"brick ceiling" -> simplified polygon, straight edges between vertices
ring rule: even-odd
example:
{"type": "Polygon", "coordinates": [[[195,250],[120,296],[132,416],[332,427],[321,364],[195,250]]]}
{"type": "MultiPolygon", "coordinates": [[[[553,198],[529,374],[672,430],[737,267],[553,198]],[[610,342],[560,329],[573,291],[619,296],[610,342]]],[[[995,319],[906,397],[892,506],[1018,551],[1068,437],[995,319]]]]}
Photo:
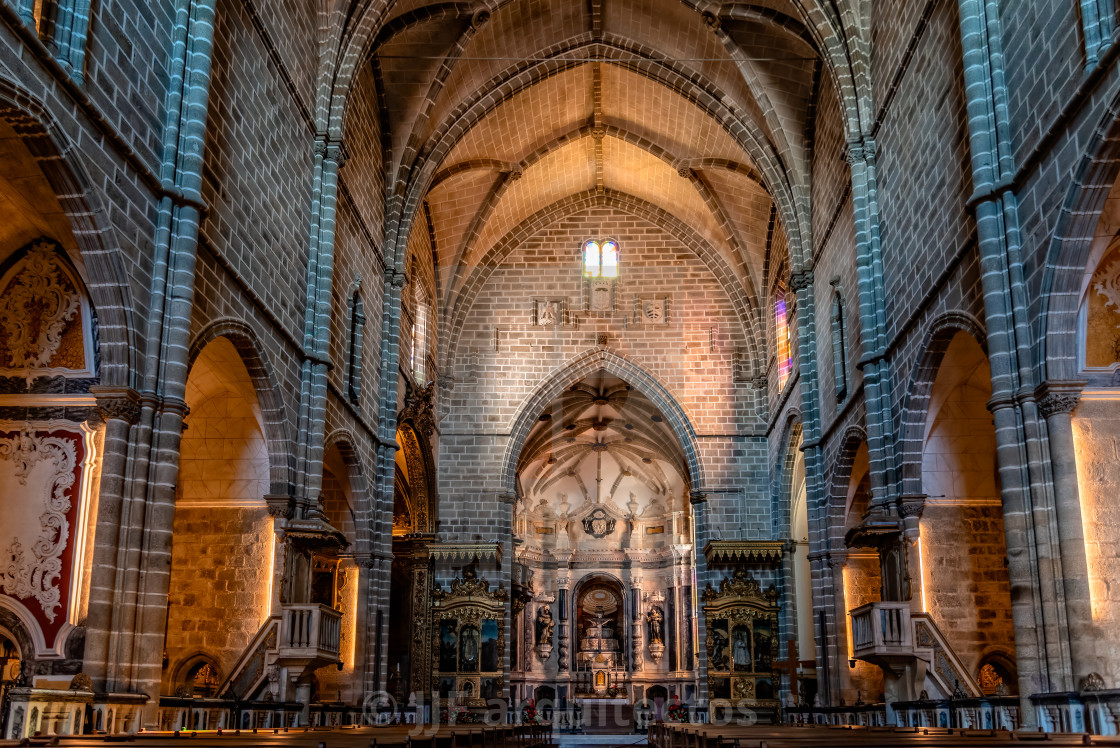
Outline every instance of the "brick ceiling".
{"type": "Polygon", "coordinates": [[[679,0],[513,0],[480,6],[403,0],[394,4],[372,47],[370,61],[388,119],[387,156],[390,193],[402,196],[404,229],[428,232],[427,221],[414,218],[426,202],[435,244],[443,309],[451,309],[502,240],[552,205],[578,194],[619,194],[652,204],[694,229],[736,274],[750,306],[758,308],[774,194],[796,195],[808,183],[806,131],[810,131],[821,64],[810,37],[783,0],[724,6],[715,13],[704,13],[679,0]]]}

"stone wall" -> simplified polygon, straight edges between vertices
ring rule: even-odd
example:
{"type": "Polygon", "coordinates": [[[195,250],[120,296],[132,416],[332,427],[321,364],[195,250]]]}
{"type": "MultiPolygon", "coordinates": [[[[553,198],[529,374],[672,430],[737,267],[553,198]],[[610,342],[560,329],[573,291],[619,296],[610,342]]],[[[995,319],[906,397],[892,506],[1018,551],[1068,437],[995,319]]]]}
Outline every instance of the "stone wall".
{"type": "Polygon", "coordinates": [[[1120,674],[1120,642],[1104,632],[1115,631],[1120,624],[1120,561],[1120,548],[1116,541],[1120,534],[1120,503],[1115,499],[1120,493],[1120,476],[1116,468],[1120,452],[1120,411],[1112,398],[1085,399],[1074,413],[1074,434],[1078,477],[1089,572],[1093,626],[1099,634],[1096,654],[1099,659],[1097,665],[1106,682],[1113,682],[1120,674]]]}
{"type": "Polygon", "coordinates": [[[269,614],[273,545],[272,521],[265,508],[232,508],[179,506],[175,513],[166,646],[169,666],[165,672],[164,693],[174,693],[176,685],[168,681],[186,658],[201,654],[216,660],[220,679],[227,675],[269,614]]]}
{"type": "Polygon", "coordinates": [[[733,368],[738,350],[746,344],[742,326],[714,276],[679,240],[652,223],[605,205],[561,219],[526,239],[490,277],[470,308],[455,357],[455,383],[441,427],[440,461],[441,535],[467,540],[486,531],[493,521],[508,514],[508,508],[477,501],[498,490],[507,436],[525,401],[557,371],[581,354],[596,349],[600,335],[605,337],[604,348],[648,372],[666,387],[695,428],[706,477],[709,519],[731,535],[770,532],[769,502],[766,498],[766,446],[756,425],[756,391],[749,383],[737,380],[733,368]],[[579,252],[584,240],[605,235],[620,241],[622,264],[611,314],[586,314],[579,252]],[[567,305],[567,323],[553,328],[532,325],[535,298],[561,298],[567,305]],[[668,323],[661,325],[641,324],[636,313],[638,296],[669,297],[668,323]]]}

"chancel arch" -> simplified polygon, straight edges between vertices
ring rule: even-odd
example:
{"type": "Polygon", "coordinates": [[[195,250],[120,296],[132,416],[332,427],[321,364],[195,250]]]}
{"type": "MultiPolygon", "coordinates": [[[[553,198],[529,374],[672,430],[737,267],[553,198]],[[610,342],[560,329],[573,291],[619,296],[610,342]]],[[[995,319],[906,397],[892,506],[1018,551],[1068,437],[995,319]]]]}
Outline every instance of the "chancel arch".
{"type": "Polygon", "coordinates": [[[517,695],[526,698],[547,686],[561,703],[586,697],[641,702],[648,687],[663,686],[680,698],[695,697],[695,620],[693,615],[694,531],[689,492],[689,461],[669,419],[641,389],[602,367],[563,387],[542,409],[532,405],[533,424],[518,450],[516,475],[519,492],[513,506],[514,599],[522,601],[511,622],[518,657],[509,677],[517,695]]]}

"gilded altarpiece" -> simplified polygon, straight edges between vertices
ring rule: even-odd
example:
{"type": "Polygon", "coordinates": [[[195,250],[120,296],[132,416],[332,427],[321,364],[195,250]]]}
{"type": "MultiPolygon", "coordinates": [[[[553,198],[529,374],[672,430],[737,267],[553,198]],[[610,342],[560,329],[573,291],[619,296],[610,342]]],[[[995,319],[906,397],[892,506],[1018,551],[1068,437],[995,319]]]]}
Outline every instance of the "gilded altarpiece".
{"type": "Polygon", "coordinates": [[[777,694],[778,678],[774,670],[777,648],[778,618],[777,592],[773,588],[763,591],[758,583],[742,570],[736,570],[731,578],[725,578],[717,591],[709,584],[701,596],[706,617],[709,696],[713,710],[746,702],[750,707],[778,708],[777,694]]]}
{"type": "Polygon", "coordinates": [[[468,707],[484,707],[490,699],[501,698],[504,687],[505,620],[509,594],[500,584],[492,591],[488,582],[479,579],[473,567],[468,566],[461,577],[452,581],[447,591],[438,586],[432,593],[433,635],[430,639],[432,646],[432,690],[443,699],[452,699],[468,707]]]}

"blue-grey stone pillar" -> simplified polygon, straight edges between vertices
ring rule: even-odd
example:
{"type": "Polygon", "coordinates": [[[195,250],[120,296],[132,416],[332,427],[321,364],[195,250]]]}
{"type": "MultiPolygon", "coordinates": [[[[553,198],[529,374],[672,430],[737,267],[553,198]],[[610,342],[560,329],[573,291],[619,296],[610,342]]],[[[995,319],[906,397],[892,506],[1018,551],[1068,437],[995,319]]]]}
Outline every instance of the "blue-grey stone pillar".
{"type": "Polygon", "coordinates": [[[295,495],[297,518],[302,519],[311,515],[318,516],[325,434],[324,429],[328,387],[330,322],[336,226],[339,170],[345,159],[345,152],[341,142],[321,135],[315,142],[314,167],[303,342],[304,359],[301,369],[301,394],[298,432],[301,436],[295,495]]]}
{"type": "Polygon", "coordinates": [[[871,497],[869,513],[881,516],[894,516],[898,490],[895,461],[891,396],[890,369],[887,353],[886,318],[876,173],[876,142],[868,136],[848,143],[847,158],[851,169],[853,210],[856,234],[857,274],[859,309],[861,324],[861,364],[863,372],[868,448],[869,452],[871,497]]]}
{"type": "Polygon", "coordinates": [[[1015,171],[1008,112],[1009,93],[1005,82],[998,0],[959,0],[970,149],[979,255],[993,393],[989,406],[994,418],[1002,496],[1023,726],[1034,727],[1035,715],[1028,697],[1033,693],[1071,690],[1072,686],[1067,620],[1052,479],[1046,468],[1047,448],[1032,385],[1031,334],[1020,250],[1019,223],[1013,179],[1015,171]]]}

